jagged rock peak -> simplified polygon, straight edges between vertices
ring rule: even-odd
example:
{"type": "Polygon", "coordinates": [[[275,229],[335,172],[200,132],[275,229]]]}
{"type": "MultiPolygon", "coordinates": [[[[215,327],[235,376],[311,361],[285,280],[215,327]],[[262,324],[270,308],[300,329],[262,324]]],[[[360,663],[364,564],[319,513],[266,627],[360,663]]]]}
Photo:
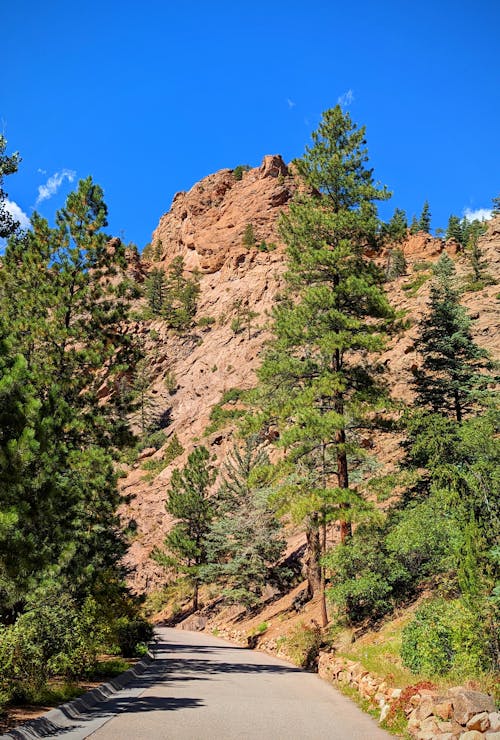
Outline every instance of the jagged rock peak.
{"type": "Polygon", "coordinates": [[[294,178],[280,155],[266,155],[259,167],[245,171],[239,180],[232,169],[224,169],[206,177],[196,184],[187,192],[178,192],[174,197],[170,211],[162,216],[152,238],[152,245],[161,242],[161,261],[169,263],[176,255],[183,255],[187,270],[198,269],[205,273],[212,273],[221,269],[226,262],[233,262],[249,249],[243,243],[243,237],[248,224],[252,225],[257,245],[263,242],[279,244],[276,222],[279,213],[288,202],[296,188],[294,178]]]}

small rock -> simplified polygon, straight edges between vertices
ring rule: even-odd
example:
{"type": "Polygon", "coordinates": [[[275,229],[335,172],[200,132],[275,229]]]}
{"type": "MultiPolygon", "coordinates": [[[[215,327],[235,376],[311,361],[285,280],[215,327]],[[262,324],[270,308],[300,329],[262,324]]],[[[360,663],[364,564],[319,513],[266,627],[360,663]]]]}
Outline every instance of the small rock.
{"type": "Polygon", "coordinates": [[[433,710],[433,714],[445,720],[451,718],[453,711],[453,707],[452,702],[448,700],[444,700],[439,702],[434,705],[433,710]]]}
{"type": "Polygon", "coordinates": [[[438,721],[437,724],[440,733],[448,733],[453,734],[453,724],[450,722],[442,722],[438,721]]]}
{"type": "Polygon", "coordinates": [[[500,713],[498,712],[493,712],[489,714],[490,728],[490,734],[492,733],[496,733],[500,732],[500,713]]]}
{"type": "Polygon", "coordinates": [[[390,710],[390,705],[386,703],[382,705],[381,710],[379,721],[380,723],[384,722],[388,715],[390,710]]]}
{"type": "Polygon", "coordinates": [[[439,732],[439,728],[435,718],[431,716],[425,719],[421,724],[421,732],[425,732],[435,734],[439,732]]]}
{"type": "Polygon", "coordinates": [[[484,734],[475,730],[471,730],[473,731],[468,731],[461,734],[460,736],[460,740],[482,740],[485,736],[484,734]]]}
{"type": "Polygon", "coordinates": [[[390,698],[393,699],[399,699],[402,693],[402,689],[398,688],[397,689],[393,689],[390,694],[390,698]]]}
{"type": "Polygon", "coordinates": [[[473,716],[467,723],[467,728],[470,730],[476,730],[482,732],[484,732],[489,729],[490,725],[489,716],[487,712],[482,712],[473,716]]]}

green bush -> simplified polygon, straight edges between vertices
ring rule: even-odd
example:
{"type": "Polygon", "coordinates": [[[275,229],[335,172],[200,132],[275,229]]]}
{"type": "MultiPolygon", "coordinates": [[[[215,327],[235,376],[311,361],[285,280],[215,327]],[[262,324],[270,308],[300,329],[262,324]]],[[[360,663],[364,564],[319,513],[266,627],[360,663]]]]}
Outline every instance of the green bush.
{"type": "Polygon", "coordinates": [[[294,664],[302,668],[309,669],[314,669],[318,656],[321,643],[321,631],[319,626],[300,623],[282,642],[286,652],[294,664]]]}
{"type": "Polygon", "coordinates": [[[238,181],[242,180],[244,172],[246,172],[250,170],[251,169],[249,165],[245,164],[241,165],[241,164],[234,168],[233,173],[234,178],[238,181]]]}
{"type": "Polygon", "coordinates": [[[113,627],[114,636],[121,654],[126,657],[130,657],[135,655],[144,653],[144,647],[153,638],[153,629],[150,623],[139,617],[132,619],[124,616],[117,619],[113,627]]]}
{"type": "Polygon", "coordinates": [[[484,627],[484,605],[479,601],[470,606],[462,599],[447,601],[443,599],[434,599],[422,605],[415,614],[414,619],[403,629],[402,638],[401,656],[403,664],[415,673],[431,676],[451,673],[459,679],[479,676],[484,672],[493,669],[488,634],[484,627]]]}

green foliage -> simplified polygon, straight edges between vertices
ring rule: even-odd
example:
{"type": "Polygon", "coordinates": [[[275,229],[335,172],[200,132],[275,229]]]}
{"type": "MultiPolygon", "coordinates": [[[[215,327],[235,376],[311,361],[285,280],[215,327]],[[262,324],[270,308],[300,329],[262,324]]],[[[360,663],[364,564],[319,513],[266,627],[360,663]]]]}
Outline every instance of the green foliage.
{"type": "Polygon", "coordinates": [[[170,328],[180,331],[184,331],[190,327],[196,311],[199,288],[199,277],[196,272],[191,279],[184,276],[185,267],[183,257],[177,256],[172,261],[166,274],[163,269],[155,268],[151,271],[146,282],[146,293],[148,300],[149,313],[153,316],[162,316],[170,328]]]}
{"type": "Polygon", "coordinates": [[[480,370],[489,365],[485,352],[473,342],[470,330],[470,320],[465,310],[459,303],[459,296],[454,284],[455,270],[453,263],[445,253],[440,258],[435,267],[428,312],[420,323],[419,350],[423,358],[422,365],[415,375],[415,383],[418,405],[424,408],[429,408],[435,413],[453,414],[459,422],[470,409],[475,396],[475,391],[487,382],[487,378],[480,375],[480,370]]]}
{"type": "Polygon", "coordinates": [[[406,274],[408,265],[403,252],[401,249],[391,249],[388,254],[387,262],[385,272],[385,277],[389,281],[406,274]]]}
{"type": "Polygon", "coordinates": [[[234,178],[238,181],[242,180],[243,176],[243,174],[251,169],[249,165],[245,164],[241,164],[234,168],[233,173],[234,178]]]}
{"type": "Polygon", "coordinates": [[[257,604],[267,583],[277,580],[275,565],[283,553],[285,544],[279,523],[269,502],[269,492],[267,476],[270,461],[254,439],[249,438],[240,450],[235,444],[222,469],[223,481],[215,496],[216,508],[215,516],[207,536],[207,563],[203,569],[203,577],[209,583],[215,583],[222,588],[222,595],[228,603],[239,603],[251,608],[257,604]]]}
{"type": "Polygon", "coordinates": [[[205,429],[204,435],[207,436],[226,426],[237,419],[242,417],[245,413],[244,409],[232,408],[225,408],[225,405],[236,400],[234,393],[237,389],[233,389],[232,391],[228,391],[229,395],[229,399],[224,401],[226,394],[224,394],[220,402],[212,407],[209,418],[210,422],[205,429]]]}
{"type": "Polygon", "coordinates": [[[197,323],[198,327],[203,328],[208,328],[212,326],[216,323],[216,321],[215,317],[211,316],[204,316],[199,319],[197,323]]]}
{"type": "Polygon", "coordinates": [[[321,643],[321,631],[318,626],[301,623],[295,627],[283,641],[283,645],[286,652],[294,664],[307,670],[313,670],[316,665],[321,643]]]}
{"type": "Polygon", "coordinates": [[[142,646],[147,644],[152,640],[153,634],[153,629],[150,623],[144,619],[140,618],[131,619],[125,616],[117,619],[113,626],[113,637],[116,641],[121,654],[126,657],[130,657],[143,654],[142,646]]]}
{"type": "Polygon", "coordinates": [[[13,174],[17,171],[20,160],[19,154],[15,153],[11,155],[5,154],[7,146],[7,142],[4,136],[0,134],[0,238],[5,238],[10,236],[18,230],[19,225],[5,206],[5,202],[7,199],[7,194],[3,189],[3,183],[4,177],[13,174]]]}
{"type": "Polygon", "coordinates": [[[407,284],[402,286],[403,290],[409,294],[409,296],[414,297],[422,286],[430,279],[430,275],[423,273],[419,275],[414,280],[407,284]]]}
{"type": "Polygon", "coordinates": [[[401,654],[403,662],[411,671],[425,676],[444,675],[452,672],[458,677],[467,677],[476,676],[493,667],[489,650],[488,638],[484,631],[481,610],[476,609],[472,610],[461,600],[447,602],[441,599],[434,599],[422,605],[416,613],[414,618],[403,630],[401,654]]]}
{"type": "Polygon", "coordinates": [[[249,222],[245,227],[242,242],[245,247],[250,248],[254,247],[256,244],[256,238],[253,225],[249,222]]]}
{"type": "Polygon", "coordinates": [[[178,457],[184,452],[184,448],[179,441],[177,436],[175,433],[171,438],[165,450],[163,459],[164,461],[165,467],[169,465],[178,457]]]}
{"type": "Polygon", "coordinates": [[[214,480],[214,471],[209,462],[210,455],[205,447],[199,446],[189,455],[186,466],[181,470],[174,470],[167,496],[166,511],[178,521],[166,536],[163,550],[156,549],[153,553],[154,559],[165,567],[186,575],[193,587],[193,609],[197,610],[201,567],[207,563],[207,536],[213,516],[214,505],[209,495],[209,490],[214,480]]]}
{"type": "Polygon", "coordinates": [[[260,369],[262,421],[278,428],[279,444],[287,451],[279,493],[282,503],[307,530],[309,541],[309,587],[311,592],[320,588],[321,575],[318,560],[320,549],[319,530],[332,520],[341,520],[343,539],[349,535],[351,519],[363,505],[357,490],[349,484],[349,474],[367,458],[357,441],[356,427],[368,425],[367,416],[386,396],[372,367],[363,358],[382,349],[384,345],[384,329],[393,314],[382,289],[380,270],[366,256],[366,246],[377,247],[380,224],[376,212],[375,202],[389,198],[387,191],[374,183],[372,170],[366,167],[365,129],[359,128],[337,107],[325,113],[318,130],[313,133],[313,145],[295,165],[308,189],[296,195],[280,222],[280,231],[288,249],[288,285],[295,298],[282,301],[274,308],[274,339],[260,369]]]}
{"type": "Polygon", "coordinates": [[[428,201],[425,201],[420,217],[418,221],[418,230],[426,233],[430,233],[431,227],[431,220],[430,207],[428,201]]]}
{"type": "Polygon", "coordinates": [[[405,211],[398,208],[396,208],[392,217],[389,222],[381,226],[381,234],[385,243],[400,243],[407,237],[408,231],[408,226],[407,217],[405,211]]]}

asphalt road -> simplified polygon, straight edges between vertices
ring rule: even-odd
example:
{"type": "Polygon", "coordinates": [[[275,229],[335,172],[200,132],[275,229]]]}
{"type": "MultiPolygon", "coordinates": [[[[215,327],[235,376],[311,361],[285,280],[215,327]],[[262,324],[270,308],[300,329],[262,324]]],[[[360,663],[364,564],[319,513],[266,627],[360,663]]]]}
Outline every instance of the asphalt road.
{"type": "MultiPolygon", "coordinates": [[[[236,647],[220,639],[203,634],[161,628],[156,661],[146,673],[136,679],[126,695],[119,695],[100,705],[86,726],[88,734],[79,735],[102,740],[258,740],[315,740],[321,738],[332,740],[376,740],[391,737],[379,728],[373,719],[359,710],[357,706],[315,675],[303,672],[287,663],[259,652],[236,647]]],[[[69,740],[74,733],[62,735],[69,740]]]]}

